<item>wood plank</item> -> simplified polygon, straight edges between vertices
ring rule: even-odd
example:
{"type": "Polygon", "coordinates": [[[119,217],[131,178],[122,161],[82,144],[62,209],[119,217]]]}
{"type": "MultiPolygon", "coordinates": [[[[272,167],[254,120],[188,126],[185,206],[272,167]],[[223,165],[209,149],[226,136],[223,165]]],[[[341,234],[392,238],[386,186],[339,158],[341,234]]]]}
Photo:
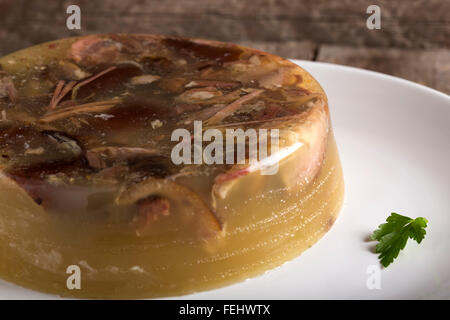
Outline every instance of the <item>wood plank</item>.
{"type": "Polygon", "coordinates": [[[238,43],[242,45],[250,47],[270,53],[275,54],[282,57],[294,59],[313,60],[315,53],[317,49],[317,45],[311,42],[307,41],[286,41],[282,42],[254,41],[239,41],[238,43]]]}
{"type": "Polygon", "coordinates": [[[448,94],[450,94],[450,51],[445,49],[419,50],[391,49],[383,48],[359,48],[327,45],[320,47],[317,61],[327,62],[353,66],[376,71],[396,76],[420,83],[448,94]]]}
{"type": "Polygon", "coordinates": [[[374,1],[362,0],[344,0],[338,1],[314,0],[261,0],[257,1],[241,0],[171,0],[157,1],[105,0],[101,1],[75,0],[69,4],[79,4],[82,12],[82,31],[67,31],[65,24],[66,15],[65,10],[69,3],[64,1],[46,1],[0,0],[0,54],[11,52],[29,45],[77,34],[97,33],[130,32],[156,33],[199,37],[238,42],[243,41],[264,41],[271,42],[294,41],[308,41],[316,43],[359,46],[375,46],[413,48],[434,48],[443,47],[450,48],[450,0],[418,0],[376,1],[381,6],[382,22],[382,30],[368,30],[365,25],[367,17],[366,7],[374,1]]]}

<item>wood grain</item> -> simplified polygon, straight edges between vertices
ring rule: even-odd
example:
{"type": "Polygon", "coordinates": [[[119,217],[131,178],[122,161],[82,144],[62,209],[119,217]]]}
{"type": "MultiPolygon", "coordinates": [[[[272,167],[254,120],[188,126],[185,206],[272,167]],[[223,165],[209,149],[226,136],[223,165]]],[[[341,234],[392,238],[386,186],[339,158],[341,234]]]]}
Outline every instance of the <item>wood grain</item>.
{"type": "Polygon", "coordinates": [[[450,51],[445,49],[419,50],[394,49],[390,48],[360,48],[326,45],[321,47],[317,59],[318,61],[322,61],[353,66],[376,71],[396,76],[426,85],[446,93],[450,95],[450,51]]]}
{"type": "Polygon", "coordinates": [[[398,0],[394,1],[354,0],[329,1],[325,0],[163,0],[108,0],[96,1],[80,0],[68,1],[50,0],[46,1],[0,0],[0,56],[39,43],[69,36],[96,33],[152,33],[207,38],[244,44],[286,57],[313,60],[319,55],[321,60],[354,65],[397,75],[426,84],[448,93],[448,53],[450,49],[450,0],[398,0]],[[71,31],[66,28],[66,7],[71,4],[79,4],[82,12],[82,31],[71,31]],[[366,7],[374,3],[381,7],[381,30],[370,30],[366,28],[366,7]],[[406,59],[400,59],[404,52],[406,59]],[[389,52],[385,57],[381,52],[389,52]]]}

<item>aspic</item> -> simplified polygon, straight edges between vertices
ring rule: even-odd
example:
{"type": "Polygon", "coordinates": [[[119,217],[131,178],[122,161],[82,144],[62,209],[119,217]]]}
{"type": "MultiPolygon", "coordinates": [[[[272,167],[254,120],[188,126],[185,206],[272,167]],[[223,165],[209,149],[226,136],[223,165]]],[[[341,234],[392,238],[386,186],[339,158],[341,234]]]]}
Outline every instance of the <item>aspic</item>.
{"type": "Polygon", "coordinates": [[[333,226],[341,207],[343,196],[343,177],[332,129],[326,94],[310,74],[290,61],[264,52],[229,43],[154,35],[110,34],[62,39],[21,50],[0,59],[0,278],[25,287],[64,296],[87,298],[143,298],[180,295],[220,287],[258,275],[296,257],[315,243],[333,226]],[[68,270],[80,269],[80,286],[67,286],[68,270]]]}

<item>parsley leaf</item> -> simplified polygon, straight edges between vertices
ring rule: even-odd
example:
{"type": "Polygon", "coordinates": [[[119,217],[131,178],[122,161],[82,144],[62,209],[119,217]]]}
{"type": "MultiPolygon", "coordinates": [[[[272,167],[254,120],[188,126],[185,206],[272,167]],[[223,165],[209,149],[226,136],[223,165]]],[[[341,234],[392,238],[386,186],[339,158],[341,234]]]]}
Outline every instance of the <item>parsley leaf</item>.
{"type": "Polygon", "coordinates": [[[427,219],[420,217],[413,219],[396,213],[392,213],[386,220],[387,223],[379,225],[378,229],[374,231],[370,238],[370,240],[378,241],[375,252],[380,254],[379,257],[381,264],[385,267],[391,264],[405,246],[407,242],[408,238],[410,238],[416,241],[420,244],[425,237],[427,224],[428,223],[427,219]]]}

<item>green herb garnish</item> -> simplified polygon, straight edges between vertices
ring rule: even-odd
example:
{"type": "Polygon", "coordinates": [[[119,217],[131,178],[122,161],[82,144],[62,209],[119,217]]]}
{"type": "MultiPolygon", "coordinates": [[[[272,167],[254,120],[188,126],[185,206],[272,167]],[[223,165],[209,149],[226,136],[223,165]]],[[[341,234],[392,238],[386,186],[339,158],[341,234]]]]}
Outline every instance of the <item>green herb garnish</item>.
{"type": "Polygon", "coordinates": [[[420,217],[414,219],[395,213],[391,213],[391,215],[386,219],[387,223],[379,225],[378,229],[374,231],[370,238],[372,240],[377,240],[378,242],[375,253],[380,253],[379,257],[381,264],[385,267],[391,264],[405,246],[407,242],[408,238],[415,239],[419,245],[425,236],[427,224],[428,222],[426,218],[420,217]]]}

